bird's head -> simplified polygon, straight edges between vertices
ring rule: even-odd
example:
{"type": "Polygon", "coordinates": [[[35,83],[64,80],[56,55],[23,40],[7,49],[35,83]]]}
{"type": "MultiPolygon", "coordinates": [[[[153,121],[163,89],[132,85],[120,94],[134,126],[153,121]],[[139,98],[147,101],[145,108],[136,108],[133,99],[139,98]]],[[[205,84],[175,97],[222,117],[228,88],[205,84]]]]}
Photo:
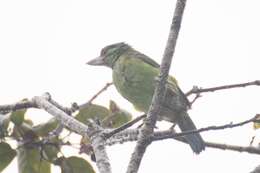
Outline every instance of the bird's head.
{"type": "Polygon", "coordinates": [[[101,50],[100,56],[87,62],[88,65],[101,66],[106,66],[112,68],[117,59],[124,53],[131,48],[128,44],[121,42],[119,43],[117,43],[109,45],[105,47],[101,50]]]}

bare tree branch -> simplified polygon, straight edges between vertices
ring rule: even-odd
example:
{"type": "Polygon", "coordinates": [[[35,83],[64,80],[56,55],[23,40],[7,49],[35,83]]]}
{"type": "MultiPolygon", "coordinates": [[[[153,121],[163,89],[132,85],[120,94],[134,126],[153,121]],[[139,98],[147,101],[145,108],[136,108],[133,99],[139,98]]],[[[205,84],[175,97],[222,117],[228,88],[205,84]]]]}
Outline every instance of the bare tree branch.
{"type": "Polygon", "coordinates": [[[109,138],[114,135],[132,126],[133,125],[146,117],[146,114],[144,114],[142,115],[137,117],[131,121],[126,123],[127,124],[124,124],[121,126],[115,129],[114,129],[108,133],[104,135],[107,137],[105,138],[109,138]]]}
{"type": "MultiPolygon", "coordinates": [[[[50,98],[49,98],[50,100],[49,101],[58,108],[62,110],[68,114],[70,114],[76,111],[77,110],[87,106],[103,92],[107,90],[107,88],[113,84],[114,83],[110,83],[112,82],[108,83],[100,90],[87,102],[81,105],[78,105],[75,103],[74,102],[71,108],[64,107],[59,104],[50,98]]],[[[14,111],[21,109],[32,108],[37,108],[37,104],[36,106],[35,103],[29,100],[23,100],[21,101],[13,104],[1,105],[0,106],[0,113],[4,114],[9,112],[14,111]]],[[[48,94],[49,96],[49,93],[45,93],[48,94]]]]}
{"type": "Polygon", "coordinates": [[[210,126],[203,128],[202,128],[195,130],[186,131],[178,133],[167,132],[170,134],[165,134],[160,137],[160,136],[155,137],[154,140],[160,140],[168,138],[173,138],[177,137],[184,136],[191,134],[204,132],[214,130],[221,130],[229,128],[232,128],[245,125],[246,124],[253,122],[257,122],[260,121],[256,118],[258,117],[255,117],[238,123],[231,123],[223,125],[217,126],[210,126]]]}
{"type": "Polygon", "coordinates": [[[96,158],[96,160],[97,166],[100,172],[101,173],[111,173],[111,168],[107,154],[105,150],[104,142],[105,138],[103,134],[103,130],[98,126],[94,124],[96,123],[91,123],[87,126],[70,116],[60,109],[55,106],[49,102],[50,97],[49,95],[45,95],[40,97],[38,96],[34,97],[32,100],[35,104],[38,107],[43,109],[47,112],[54,116],[56,119],[60,121],[60,123],[67,127],[73,131],[83,136],[90,138],[96,158]]]}
{"type": "Polygon", "coordinates": [[[66,114],[71,115],[72,113],[72,112],[71,108],[68,108],[61,105],[59,103],[52,99],[50,94],[48,93],[44,93],[47,94],[48,94],[48,98],[49,100],[48,101],[56,107],[61,110],[65,112],[66,114]]]}
{"type": "Polygon", "coordinates": [[[168,75],[172,59],[174,53],[179,32],[181,24],[182,18],[186,3],[186,0],[177,0],[177,1],[174,13],[170,30],[167,43],[161,63],[158,84],[155,90],[151,105],[147,114],[147,118],[140,132],[139,139],[132,155],[127,169],[127,173],[137,173],[143,156],[145,152],[147,147],[151,143],[150,138],[153,134],[153,130],[155,126],[157,118],[157,114],[159,113],[160,105],[161,101],[164,99],[165,91],[165,85],[168,78],[168,75]]]}
{"type": "MultiPolygon", "coordinates": [[[[205,141],[205,143],[206,147],[211,148],[225,150],[241,152],[247,152],[247,153],[260,155],[260,148],[251,146],[242,146],[226,144],[217,143],[213,142],[209,142],[205,141]]],[[[182,142],[187,143],[184,137],[176,137],[175,139],[182,142]]],[[[154,134],[157,135],[159,134],[154,134]]]]}
{"type": "Polygon", "coordinates": [[[119,132],[121,133],[116,133],[116,134],[107,139],[105,145],[111,146],[115,144],[122,144],[126,142],[132,142],[137,141],[139,133],[140,133],[140,129],[126,129],[126,130],[119,132]]]}
{"type": "Polygon", "coordinates": [[[28,100],[24,100],[13,104],[1,105],[0,106],[0,113],[4,114],[9,112],[14,111],[21,109],[30,108],[37,108],[37,105],[33,102],[28,100]]]}
{"type": "Polygon", "coordinates": [[[94,154],[95,152],[96,163],[100,173],[112,173],[111,167],[108,156],[106,152],[105,143],[105,138],[103,130],[101,127],[94,123],[92,123],[88,125],[88,127],[91,131],[90,138],[91,142],[91,146],[93,147],[94,154]]]}
{"type": "Polygon", "coordinates": [[[192,99],[194,100],[190,101],[190,108],[192,104],[193,106],[193,104],[197,99],[201,97],[200,93],[196,93],[196,96],[192,99]]]}
{"type": "Polygon", "coordinates": [[[245,152],[253,154],[258,154],[259,156],[260,152],[260,148],[251,146],[245,146],[247,147],[234,145],[223,144],[208,142],[206,142],[206,146],[212,148],[220,149],[224,150],[228,150],[241,152],[245,152]]]}
{"type": "Polygon", "coordinates": [[[67,114],[63,111],[56,107],[48,101],[49,99],[49,95],[45,95],[41,96],[35,96],[32,100],[39,108],[43,109],[47,112],[52,115],[59,121],[67,127],[72,130],[83,136],[85,136],[89,133],[88,129],[86,125],[78,121],[67,114]]]}
{"type": "Polygon", "coordinates": [[[229,89],[242,87],[253,86],[260,86],[260,80],[255,80],[255,81],[243,83],[237,84],[225,85],[216,87],[208,88],[203,88],[205,89],[197,87],[196,86],[191,89],[191,90],[186,93],[186,96],[188,96],[192,94],[197,94],[207,92],[212,92],[220,90],[224,90],[229,89]]]}
{"type": "MultiPolygon", "coordinates": [[[[213,142],[209,142],[205,141],[205,143],[206,147],[218,149],[225,150],[240,152],[247,152],[247,153],[260,155],[260,148],[251,146],[242,146],[226,144],[217,143],[213,142]]],[[[106,145],[112,145],[120,143],[131,142],[135,141],[138,139],[139,131],[138,129],[129,129],[116,134],[106,141],[106,145]]],[[[174,139],[184,143],[188,144],[185,138],[181,136],[175,136],[175,134],[179,134],[171,130],[165,130],[167,131],[162,131],[154,132],[154,136],[152,140],[156,142],[156,141],[160,141],[164,139],[174,139]],[[174,136],[172,138],[168,137],[170,136],[174,136]]]]}
{"type": "MultiPolygon", "coordinates": [[[[227,150],[241,152],[246,152],[252,154],[256,154],[260,155],[260,148],[251,146],[241,146],[225,144],[217,143],[213,142],[209,142],[205,141],[205,143],[206,147],[211,148],[219,149],[223,150],[227,150]]],[[[176,137],[175,139],[182,142],[187,143],[184,137],[176,137]]],[[[162,135],[158,133],[159,134],[155,134],[155,136],[158,135],[162,135]]]]}
{"type": "MultiPolygon", "coordinates": [[[[63,111],[69,115],[71,115],[73,111],[73,109],[65,107],[59,104],[59,103],[52,99],[50,94],[49,93],[45,93],[48,95],[48,101],[59,109],[63,111]]],[[[48,138],[52,138],[59,135],[63,130],[64,129],[64,125],[61,123],[59,123],[57,127],[52,131],[49,134],[47,138],[48,140],[48,138]]]]}
{"type": "Polygon", "coordinates": [[[92,103],[92,101],[96,99],[100,94],[108,89],[108,87],[112,85],[114,83],[109,82],[111,83],[108,83],[100,90],[87,102],[83,104],[78,106],[80,110],[81,109],[87,107],[88,105],[92,103]]]}
{"type": "Polygon", "coordinates": [[[260,173],[260,165],[258,165],[254,170],[249,173],[260,173]]]}

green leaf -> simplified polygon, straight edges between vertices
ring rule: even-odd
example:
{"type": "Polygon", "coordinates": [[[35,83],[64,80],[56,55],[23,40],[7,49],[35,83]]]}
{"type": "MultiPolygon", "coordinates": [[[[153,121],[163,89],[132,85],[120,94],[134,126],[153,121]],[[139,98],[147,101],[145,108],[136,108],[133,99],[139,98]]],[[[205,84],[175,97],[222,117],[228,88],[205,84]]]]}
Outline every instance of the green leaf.
{"type": "Polygon", "coordinates": [[[50,163],[44,160],[41,155],[41,151],[39,147],[35,146],[33,147],[29,147],[25,145],[20,145],[18,148],[18,167],[19,173],[49,173],[51,172],[50,167],[50,163]]]}
{"type": "Polygon", "coordinates": [[[31,141],[39,137],[35,134],[35,133],[32,128],[32,121],[30,120],[24,120],[19,126],[17,125],[14,126],[12,136],[17,139],[23,138],[24,139],[31,141]]]}
{"type": "Polygon", "coordinates": [[[70,157],[61,159],[61,164],[60,164],[62,172],[63,173],[95,173],[95,172],[93,168],[90,163],[82,158],[74,156],[70,157]]]}
{"type": "Polygon", "coordinates": [[[57,138],[59,137],[55,137],[55,138],[50,139],[47,144],[46,143],[43,147],[43,154],[44,158],[50,162],[54,163],[57,158],[58,160],[58,156],[57,155],[60,151],[59,145],[61,141],[57,138]]]}
{"type": "Polygon", "coordinates": [[[96,120],[94,119],[101,120],[105,118],[105,117],[109,115],[110,112],[109,111],[107,108],[99,105],[93,104],[90,105],[80,110],[78,114],[75,117],[77,120],[81,122],[86,124],[88,120],[89,119],[91,119],[89,118],[96,120]]]}
{"type": "Polygon", "coordinates": [[[16,151],[11,148],[10,145],[4,142],[1,142],[0,145],[0,172],[2,172],[11,162],[16,155],[16,151]]]}
{"type": "Polygon", "coordinates": [[[111,100],[110,103],[110,108],[111,114],[105,118],[102,122],[102,126],[104,127],[111,128],[116,128],[132,120],[132,115],[128,112],[120,108],[115,102],[111,100]]]}
{"type": "Polygon", "coordinates": [[[42,123],[38,125],[33,127],[33,131],[39,136],[46,136],[58,126],[58,122],[55,118],[51,118],[50,120],[44,123],[42,123]]]}
{"type": "Polygon", "coordinates": [[[22,110],[18,110],[11,113],[11,120],[14,124],[18,126],[22,124],[24,120],[24,116],[26,112],[26,109],[20,109],[22,110]]]}

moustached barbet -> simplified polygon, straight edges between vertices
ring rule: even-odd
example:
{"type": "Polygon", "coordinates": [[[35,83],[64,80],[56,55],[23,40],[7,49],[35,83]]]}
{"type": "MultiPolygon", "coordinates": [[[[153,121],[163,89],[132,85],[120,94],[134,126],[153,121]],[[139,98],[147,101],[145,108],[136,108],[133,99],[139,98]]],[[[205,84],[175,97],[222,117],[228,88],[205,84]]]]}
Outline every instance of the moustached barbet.
{"type": "MultiPolygon", "coordinates": [[[[147,56],[134,49],[126,43],[121,42],[104,47],[101,52],[100,56],[88,62],[89,65],[104,66],[111,68],[113,72],[112,75],[114,84],[118,92],[126,99],[134,105],[137,110],[147,113],[152,100],[156,85],[156,77],[159,75],[160,65],[147,56]]],[[[171,76],[169,76],[166,86],[166,91],[164,100],[161,104],[160,112],[158,116],[158,120],[163,120],[177,124],[182,131],[196,130],[196,127],[187,112],[190,105],[186,97],[177,85],[177,81],[171,76]]],[[[205,144],[200,134],[199,133],[195,133],[184,136],[193,151],[197,154],[205,149],[205,144]]]]}

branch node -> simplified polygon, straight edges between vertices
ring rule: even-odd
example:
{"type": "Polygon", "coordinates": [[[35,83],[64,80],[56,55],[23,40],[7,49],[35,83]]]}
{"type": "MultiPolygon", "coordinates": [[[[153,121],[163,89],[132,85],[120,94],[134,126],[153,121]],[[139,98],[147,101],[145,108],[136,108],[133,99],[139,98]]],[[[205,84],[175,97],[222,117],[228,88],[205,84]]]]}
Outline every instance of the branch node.
{"type": "Polygon", "coordinates": [[[49,92],[45,92],[42,96],[43,98],[49,101],[50,99],[51,101],[51,94],[49,92]]]}

